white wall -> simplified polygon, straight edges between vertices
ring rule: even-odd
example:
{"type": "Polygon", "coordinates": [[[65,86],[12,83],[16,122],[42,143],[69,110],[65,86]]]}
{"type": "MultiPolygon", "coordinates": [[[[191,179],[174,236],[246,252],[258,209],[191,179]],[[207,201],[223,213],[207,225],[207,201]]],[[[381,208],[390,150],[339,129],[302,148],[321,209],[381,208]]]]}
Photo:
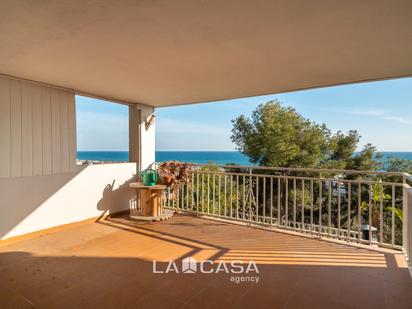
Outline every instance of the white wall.
{"type": "Polygon", "coordinates": [[[75,97],[73,92],[44,86],[29,82],[7,78],[0,76],[0,177],[12,177],[48,175],[71,172],[75,171],[76,145],[75,97]]]}
{"type": "Polygon", "coordinates": [[[129,209],[130,203],[134,203],[135,191],[127,185],[134,180],[136,167],[135,163],[121,163],[117,164],[108,164],[90,165],[86,167],[78,166],[79,172],[45,176],[24,177],[12,178],[0,178],[0,187],[2,192],[0,202],[0,239],[3,239],[64,224],[75,222],[102,215],[129,209]]]}

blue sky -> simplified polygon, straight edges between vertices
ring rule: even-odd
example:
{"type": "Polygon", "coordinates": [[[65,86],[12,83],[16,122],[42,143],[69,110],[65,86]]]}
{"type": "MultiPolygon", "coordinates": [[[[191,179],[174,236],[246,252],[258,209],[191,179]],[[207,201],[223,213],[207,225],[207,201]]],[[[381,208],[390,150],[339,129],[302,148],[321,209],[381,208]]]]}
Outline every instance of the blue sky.
{"type": "MultiPolygon", "coordinates": [[[[412,78],[357,84],[300,91],[274,95],[269,95],[231,100],[156,109],[156,150],[234,150],[235,146],[230,141],[231,120],[242,114],[249,116],[256,106],[276,98],[286,106],[291,106],[304,116],[318,123],[324,123],[333,131],[341,130],[345,132],[351,129],[356,129],[362,136],[360,147],[369,142],[377,146],[379,151],[412,151],[412,112],[412,78]]],[[[128,150],[128,111],[126,106],[110,103],[103,104],[99,100],[81,97],[77,97],[78,150],[128,150]]]]}

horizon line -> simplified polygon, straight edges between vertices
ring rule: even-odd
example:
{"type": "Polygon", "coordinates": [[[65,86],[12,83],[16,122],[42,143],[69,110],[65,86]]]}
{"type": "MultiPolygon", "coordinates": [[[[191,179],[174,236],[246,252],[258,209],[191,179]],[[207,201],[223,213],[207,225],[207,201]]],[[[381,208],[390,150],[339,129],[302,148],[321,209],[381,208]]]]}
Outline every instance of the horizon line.
{"type": "MultiPolygon", "coordinates": [[[[240,154],[240,151],[234,150],[155,150],[155,152],[239,152],[240,154]]],[[[129,150],[85,150],[81,149],[83,150],[77,150],[77,152],[93,152],[91,151],[98,152],[129,152],[129,150]]],[[[378,150],[377,153],[388,152],[412,152],[412,150],[378,150]]],[[[354,152],[359,152],[362,150],[357,150],[354,152]]]]}

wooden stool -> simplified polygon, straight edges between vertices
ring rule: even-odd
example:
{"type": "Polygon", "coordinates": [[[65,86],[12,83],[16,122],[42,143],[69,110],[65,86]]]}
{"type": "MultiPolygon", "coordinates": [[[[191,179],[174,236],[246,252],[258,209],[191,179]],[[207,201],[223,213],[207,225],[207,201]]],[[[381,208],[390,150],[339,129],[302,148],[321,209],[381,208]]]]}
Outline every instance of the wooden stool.
{"type": "Polygon", "coordinates": [[[167,187],[164,185],[146,186],[141,183],[131,183],[129,187],[139,189],[140,197],[140,210],[138,215],[133,215],[133,217],[140,219],[144,219],[145,216],[147,219],[152,220],[160,219],[161,220],[168,219],[164,217],[163,202],[163,192],[167,187]]]}

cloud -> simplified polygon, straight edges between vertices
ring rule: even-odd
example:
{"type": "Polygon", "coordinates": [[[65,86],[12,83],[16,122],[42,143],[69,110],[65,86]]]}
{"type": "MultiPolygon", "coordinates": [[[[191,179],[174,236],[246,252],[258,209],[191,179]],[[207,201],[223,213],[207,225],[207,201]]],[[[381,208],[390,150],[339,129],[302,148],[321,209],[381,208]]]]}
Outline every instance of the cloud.
{"type": "Polygon", "coordinates": [[[387,112],[384,110],[382,109],[369,108],[365,109],[355,109],[348,111],[347,112],[347,113],[355,115],[366,116],[382,116],[386,114],[387,112]]]}
{"type": "Polygon", "coordinates": [[[186,120],[179,120],[161,117],[157,117],[156,122],[156,131],[159,133],[175,133],[180,134],[178,133],[213,134],[213,135],[220,134],[228,134],[230,131],[230,127],[215,125],[211,125],[193,122],[186,120]]]}
{"type": "Polygon", "coordinates": [[[210,119],[210,123],[204,123],[196,122],[190,119],[190,115],[184,119],[173,119],[165,117],[156,117],[156,150],[203,151],[207,150],[220,151],[233,151],[234,147],[230,139],[231,124],[218,124],[214,123],[214,119],[210,119]]]}
{"type": "Polygon", "coordinates": [[[123,115],[114,114],[108,113],[95,112],[85,111],[79,111],[77,114],[77,121],[79,125],[79,129],[83,131],[91,130],[95,131],[96,130],[105,132],[114,130],[118,131],[119,130],[128,130],[128,117],[123,115]]]}
{"type": "Polygon", "coordinates": [[[403,124],[408,124],[408,125],[412,124],[412,119],[409,119],[401,117],[395,117],[390,116],[386,117],[383,117],[383,119],[396,122],[403,124]]]}
{"type": "Polygon", "coordinates": [[[379,119],[396,122],[403,124],[411,125],[412,123],[412,119],[398,116],[388,116],[389,112],[383,109],[367,108],[361,109],[363,108],[355,108],[357,109],[345,110],[340,110],[337,112],[342,112],[353,115],[375,117],[379,119]]]}
{"type": "Polygon", "coordinates": [[[348,113],[355,115],[377,117],[384,120],[396,122],[403,124],[411,125],[412,123],[412,119],[402,117],[398,116],[388,116],[388,112],[386,110],[380,109],[369,108],[365,109],[354,109],[347,112],[348,113]]]}
{"type": "Polygon", "coordinates": [[[372,108],[368,107],[364,108],[345,108],[341,107],[333,108],[333,107],[328,109],[329,111],[337,113],[341,113],[353,115],[362,116],[367,116],[376,117],[383,116],[388,114],[387,110],[376,108],[372,108]]]}
{"type": "Polygon", "coordinates": [[[126,115],[122,115],[107,113],[84,111],[79,111],[77,114],[77,144],[79,150],[128,150],[128,118],[126,115]]]}

